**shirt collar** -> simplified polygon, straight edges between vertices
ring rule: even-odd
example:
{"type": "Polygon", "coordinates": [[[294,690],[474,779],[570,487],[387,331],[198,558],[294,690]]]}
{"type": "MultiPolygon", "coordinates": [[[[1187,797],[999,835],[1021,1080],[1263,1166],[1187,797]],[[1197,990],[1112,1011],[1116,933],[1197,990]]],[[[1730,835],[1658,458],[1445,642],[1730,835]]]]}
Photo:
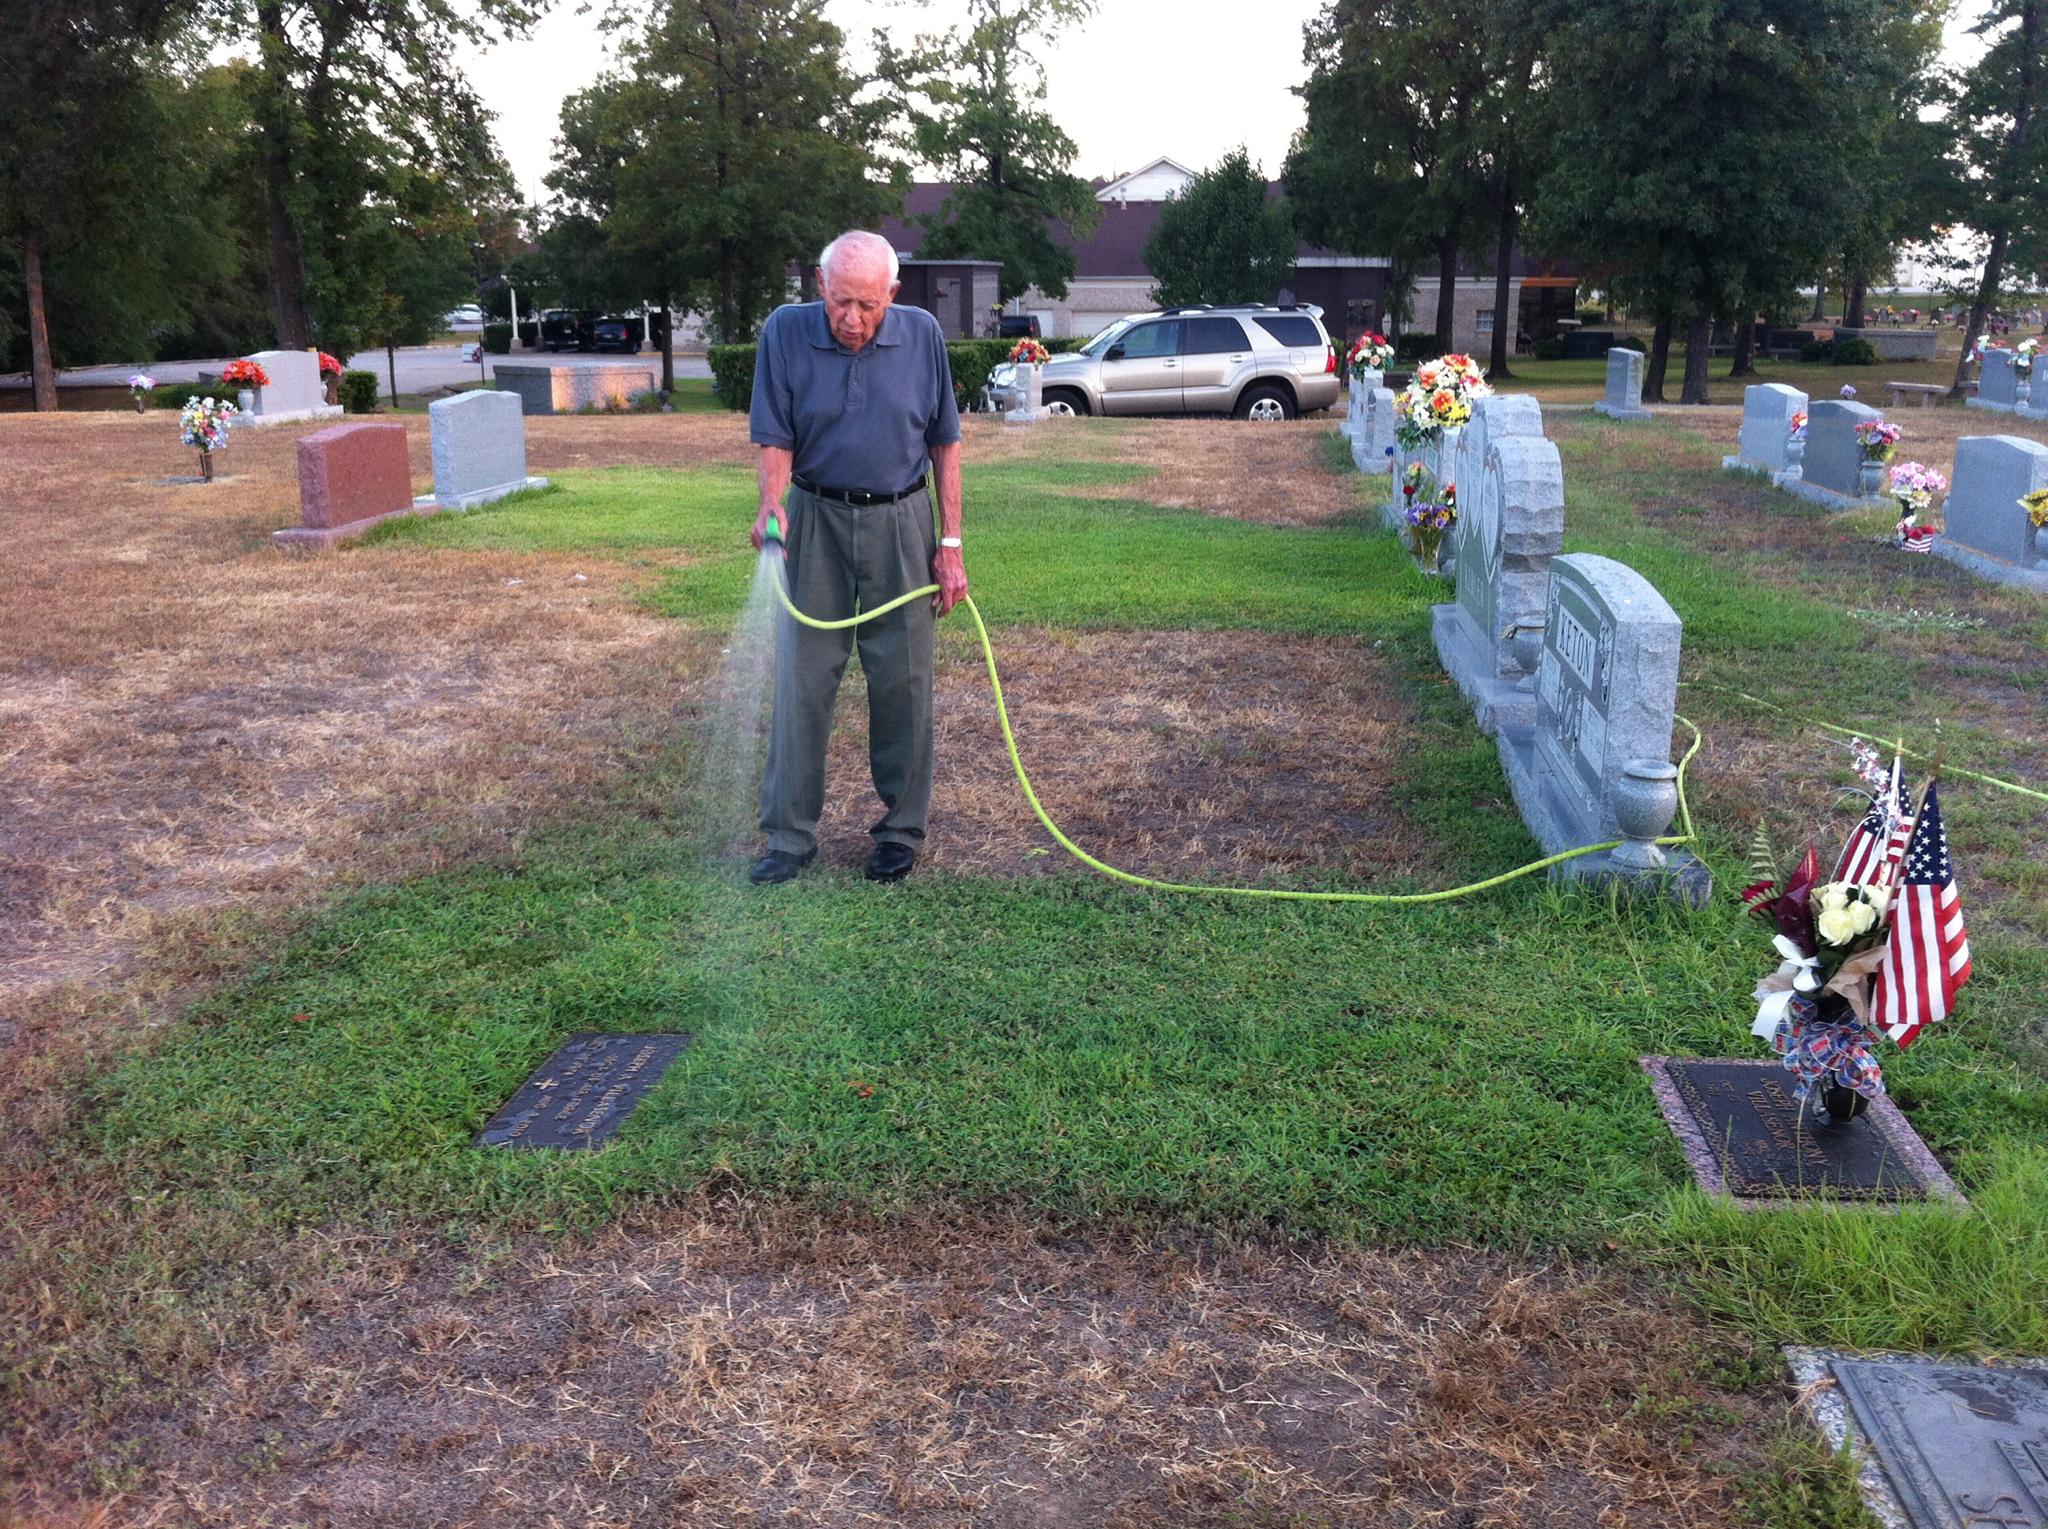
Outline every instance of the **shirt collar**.
{"type": "MultiPolygon", "coordinates": [[[[893,347],[902,343],[902,320],[893,302],[884,314],[876,335],[870,342],[870,346],[893,347]]],[[[832,331],[824,302],[820,301],[816,305],[816,322],[811,339],[814,348],[845,351],[832,331]]]]}

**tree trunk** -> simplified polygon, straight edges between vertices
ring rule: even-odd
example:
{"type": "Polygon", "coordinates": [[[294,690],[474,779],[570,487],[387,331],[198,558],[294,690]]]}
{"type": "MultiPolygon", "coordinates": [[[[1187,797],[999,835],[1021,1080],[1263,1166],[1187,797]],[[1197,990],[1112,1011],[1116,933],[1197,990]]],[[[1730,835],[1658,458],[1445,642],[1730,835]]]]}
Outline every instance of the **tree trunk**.
{"type": "Polygon", "coordinates": [[[1708,390],[1708,372],[1712,339],[1712,314],[1702,311],[1695,314],[1689,324],[1687,338],[1687,354],[1680,402],[1687,405],[1703,405],[1711,402],[1708,390]]]}
{"type": "Polygon", "coordinates": [[[1644,371],[1643,402],[1665,403],[1663,387],[1668,361],[1674,319],[1670,309],[1660,309],[1644,371]]]}
{"type": "Polygon", "coordinates": [[[2003,153],[2000,180],[1993,202],[1999,215],[1985,221],[1996,225],[1978,291],[1972,306],[1954,379],[1948,397],[1963,397],[1966,370],[1978,338],[1982,335],[2006,256],[2009,234],[2009,214],[2019,181],[2019,169],[2032,119],[2036,75],[2042,43],[2040,28],[2043,0],[2027,0],[2021,15],[2019,60],[2020,84],[2018,103],[2003,153]]]}
{"type": "Polygon", "coordinates": [[[720,266],[720,341],[727,344],[734,343],[735,303],[733,257],[729,245],[721,247],[720,266]]]}
{"type": "Polygon", "coordinates": [[[1610,279],[1610,284],[1605,294],[1605,322],[1611,326],[1616,320],[1616,303],[1610,279]]]}
{"type": "Polygon", "coordinates": [[[1438,241],[1438,266],[1439,288],[1435,322],[1435,341],[1439,354],[1450,353],[1454,347],[1453,340],[1458,252],[1458,244],[1455,236],[1448,235],[1438,241]]]}
{"type": "Polygon", "coordinates": [[[1758,375],[1754,362],[1756,318],[1754,312],[1743,316],[1735,334],[1733,355],[1729,377],[1736,378],[1758,375]]]}
{"type": "Polygon", "coordinates": [[[665,303],[662,311],[661,334],[662,373],[660,386],[662,390],[673,398],[675,387],[672,309],[665,303]]]}
{"type": "Polygon", "coordinates": [[[399,397],[395,374],[395,345],[387,345],[387,359],[389,383],[393,408],[397,409],[399,397]]]}
{"type": "Polygon", "coordinates": [[[1825,308],[1826,286],[1824,277],[1816,277],[1816,296],[1813,310],[1808,319],[1808,324],[1817,324],[1825,320],[1825,308]]]}
{"type": "Polygon", "coordinates": [[[1846,288],[1843,319],[1840,327],[1854,329],[1866,327],[1865,309],[1868,287],[1867,277],[1859,273],[1850,277],[1846,288]]]}
{"type": "Polygon", "coordinates": [[[32,226],[23,232],[21,244],[27,309],[28,338],[30,343],[33,409],[38,412],[53,412],[59,408],[55,374],[48,335],[46,297],[43,278],[41,231],[32,226]]]}
{"type": "Polygon", "coordinates": [[[286,72],[285,59],[288,48],[280,0],[261,0],[257,7],[262,67],[267,79],[263,94],[269,109],[262,126],[265,199],[270,247],[270,281],[278,349],[305,349],[311,341],[305,298],[306,281],[300,241],[287,200],[293,177],[290,144],[290,106],[292,87],[286,72]]]}
{"type": "Polygon", "coordinates": [[[1511,192],[1504,189],[1497,234],[1494,304],[1494,323],[1489,360],[1488,381],[1495,382],[1513,379],[1508,360],[1513,336],[1519,331],[1518,315],[1510,311],[1511,293],[1511,267],[1518,219],[1511,192]]]}

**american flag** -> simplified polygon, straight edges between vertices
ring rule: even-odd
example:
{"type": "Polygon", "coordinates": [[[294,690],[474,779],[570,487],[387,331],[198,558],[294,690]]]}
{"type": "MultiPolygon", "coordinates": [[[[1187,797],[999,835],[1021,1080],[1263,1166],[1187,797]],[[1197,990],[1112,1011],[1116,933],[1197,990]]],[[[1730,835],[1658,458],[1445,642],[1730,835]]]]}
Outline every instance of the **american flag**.
{"type": "Polygon", "coordinates": [[[1893,868],[1903,853],[1913,822],[1906,809],[1906,787],[1899,758],[1895,756],[1888,781],[1872,794],[1869,810],[1849,836],[1831,879],[1838,882],[1882,884],[1890,882],[1893,868]]]}
{"type": "Polygon", "coordinates": [[[1942,1020],[1952,1007],[1955,995],[1972,974],[1971,958],[1935,786],[1931,781],[1904,860],[1904,877],[1891,909],[1892,929],[1874,989],[1871,1018],[1901,1049],[1911,1044],[1926,1024],[1942,1020]]]}

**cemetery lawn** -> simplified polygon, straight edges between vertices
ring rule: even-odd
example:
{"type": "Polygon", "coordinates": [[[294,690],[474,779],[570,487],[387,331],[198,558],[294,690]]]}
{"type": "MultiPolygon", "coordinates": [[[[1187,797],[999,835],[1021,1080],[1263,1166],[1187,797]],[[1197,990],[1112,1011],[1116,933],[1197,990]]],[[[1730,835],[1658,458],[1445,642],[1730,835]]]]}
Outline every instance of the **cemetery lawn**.
{"type": "MultiPolygon", "coordinates": [[[[1553,419],[1566,463],[1568,548],[1616,555],[1657,583],[1687,622],[1682,710],[1707,737],[1689,786],[1718,898],[1699,914],[1555,891],[1537,879],[1419,908],[1325,907],[1145,894],[1098,880],[1049,847],[1008,781],[966,623],[941,629],[942,790],[929,860],[899,888],[864,885],[858,685],[843,712],[822,862],[787,888],[745,885],[746,836],[705,812],[702,766],[717,656],[754,569],[740,536],[754,495],[734,420],[535,421],[550,488],[468,516],[396,523],[341,557],[284,569],[302,599],[342,578],[369,611],[401,588],[511,601],[580,576],[613,643],[671,642],[628,708],[601,709],[580,668],[554,671],[613,742],[558,801],[479,849],[431,797],[408,806],[450,850],[304,893],[279,916],[197,912],[144,949],[142,1027],[70,989],[31,1012],[13,1081],[0,1224],[24,1265],[1,1311],[23,1437],[88,1441],[49,1476],[140,1511],[198,1435],[135,1414],[186,1382],[246,1465],[206,1456],[208,1500],[252,1510],[351,1458],[331,1422],[408,1383],[438,1397],[449,1458],[507,1463],[478,1440],[526,1411],[618,1387],[646,1412],[602,1438],[628,1484],[657,1479],[739,1416],[777,1418],[771,1449],[842,1459],[872,1503],[940,1509],[948,1488],[886,1420],[915,1418],[936,1461],[986,1466],[930,1391],[1017,1384],[1020,1438],[1114,1417],[1003,1471],[1153,1490],[1136,1457],[1205,1462],[1185,1500],[1338,1523],[1483,1501],[1502,1523],[1567,1523],[1653,1501],[1667,1523],[1855,1523],[1836,1469],[1785,1422],[1771,1345],[1783,1341],[2048,1354],[2048,1044],[2034,996],[2048,980],[2044,805],[1958,783],[1945,793],[1978,970],[1957,1019],[1885,1066],[1896,1099],[1973,1200],[1972,1211],[1732,1213],[1693,1192],[1639,1067],[1641,1055],[1754,1056],[1748,996],[1769,948],[1732,902],[1755,817],[1828,853],[1854,819],[1840,750],[1799,715],[1925,740],[1942,718],[1958,765],[2042,785],[2048,618],[2021,596],[1875,546],[1876,520],[1835,518],[1714,469],[1734,430],[1553,419]],[[694,1043],[610,1149],[586,1156],[479,1152],[471,1133],[569,1033],[685,1030],[694,1043]],[[1280,1375],[1327,1430],[1309,1454],[1221,1439],[1193,1415],[1280,1375]],[[693,1397],[646,1373],[584,1373],[629,1331],[725,1393],[693,1397]],[[941,1383],[844,1344],[875,1325],[934,1337],[941,1383]],[[1250,1352],[1201,1325],[1205,1300],[1292,1347],[1250,1352]],[[1165,1337],[1179,1324],[1222,1366],[1205,1402],[1165,1337]],[[782,1349],[823,1387],[811,1413],[768,1383],[782,1349]],[[729,1316],[786,1289],[784,1343],[729,1316]],[[1344,1453],[1381,1413],[1404,1420],[1395,1455],[1344,1453]],[[1096,1390],[1005,1381],[1051,1354],[1096,1390]],[[690,1337],[671,1329],[723,1283],[728,1322],[690,1337]],[[514,1410],[457,1415],[458,1393],[480,1381],[514,1410]],[[1087,1337],[1122,1311],[1129,1369],[1087,1337]],[[813,1354],[816,1309],[839,1299],[847,1328],[813,1354]],[[1329,1411],[1325,1384],[1372,1399],[1357,1415],[1329,1411]],[[870,1408],[834,1434],[816,1410],[870,1408]],[[588,1290],[588,1320],[550,1302],[588,1290]]],[[[1366,482],[1325,471],[1326,427],[1088,421],[969,442],[969,561],[1027,763],[1052,814],[1118,865],[1212,882],[1406,891],[1454,885],[1534,858],[1493,757],[1429,650],[1429,585],[1366,516],[1366,482]]],[[[510,759],[501,792],[542,790],[579,717],[506,737],[436,770],[510,759]]],[[[255,510],[194,526],[184,565],[264,563],[255,510]]],[[[554,596],[509,608],[492,642],[554,613],[554,596]]],[[[816,1505],[824,1485],[781,1473],[768,1500],[816,1505]]]]}

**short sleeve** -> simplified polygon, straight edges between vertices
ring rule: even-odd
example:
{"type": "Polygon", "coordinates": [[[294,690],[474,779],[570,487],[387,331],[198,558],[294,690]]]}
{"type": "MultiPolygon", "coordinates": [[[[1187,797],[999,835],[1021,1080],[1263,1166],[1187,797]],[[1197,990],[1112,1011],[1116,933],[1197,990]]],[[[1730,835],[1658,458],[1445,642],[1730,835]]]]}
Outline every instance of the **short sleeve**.
{"type": "Polygon", "coordinates": [[[937,400],[935,408],[925,434],[925,442],[928,447],[954,444],[962,439],[948,352],[943,332],[934,321],[929,328],[929,342],[933,355],[937,400]]]}
{"type": "Polygon", "coordinates": [[[790,310],[785,306],[776,310],[763,326],[758,339],[749,425],[750,439],[755,445],[793,450],[795,443],[794,423],[782,347],[783,334],[787,327],[786,315],[790,310]]]}

